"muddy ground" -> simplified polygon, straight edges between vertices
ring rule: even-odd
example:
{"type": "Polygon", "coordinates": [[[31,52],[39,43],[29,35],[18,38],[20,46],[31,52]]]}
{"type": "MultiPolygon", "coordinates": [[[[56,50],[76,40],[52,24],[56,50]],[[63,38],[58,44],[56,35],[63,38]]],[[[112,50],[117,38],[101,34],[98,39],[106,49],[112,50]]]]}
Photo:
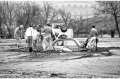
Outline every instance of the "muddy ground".
{"type": "MultiPolygon", "coordinates": [[[[109,38],[102,38],[100,39],[99,40],[98,47],[98,51],[96,52],[87,51],[77,52],[68,53],[70,52],[63,53],[59,52],[39,52],[41,51],[28,52],[28,50],[26,47],[25,41],[23,39],[22,42],[22,47],[18,49],[16,45],[16,41],[13,39],[1,39],[0,42],[0,78],[119,78],[120,76],[120,55],[112,53],[108,53],[108,54],[102,52],[109,52],[109,50],[120,50],[120,39],[118,38],[113,39],[109,38]]],[[[78,40],[82,43],[85,39],[86,38],[78,38],[78,40]]]]}

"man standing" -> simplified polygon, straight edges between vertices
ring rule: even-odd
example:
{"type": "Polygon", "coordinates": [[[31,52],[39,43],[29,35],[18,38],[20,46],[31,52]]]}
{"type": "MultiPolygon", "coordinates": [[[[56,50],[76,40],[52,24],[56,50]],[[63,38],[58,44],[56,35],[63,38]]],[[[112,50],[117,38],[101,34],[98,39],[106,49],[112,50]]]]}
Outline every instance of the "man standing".
{"type": "Polygon", "coordinates": [[[93,24],[91,31],[90,30],[90,35],[88,39],[87,40],[88,42],[86,48],[90,49],[94,51],[95,50],[97,50],[97,44],[98,40],[97,36],[98,38],[98,34],[97,30],[96,30],[94,25],[93,24]]]}
{"type": "Polygon", "coordinates": [[[44,27],[43,32],[45,33],[44,36],[43,42],[42,46],[43,44],[43,49],[46,50],[52,50],[52,36],[51,38],[52,30],[52,26],[51,28],[50,24],[46,24],[48,25],[44,27]]]}
{"type": "Polygon", "coordinates": [[[114,38],[115,30],[113,29],[110,30],[111,36],[111,38],[114,38]]]}
{"type": "Polygon", "coordinates": [[[96,30],[94,25],[93,25],[91,30],[90,33],[90,38],[93,37],[98,37],[98,33],[97,30],[96,30]]]}
{"type": "Polygon", "coordinates": [[[21,43],[20,41],[23,30],[23,25],[21,25],[15,29],[14,34],[14,38],[17,40],[18,44],[18,49],[20,47],[21,43]]]}

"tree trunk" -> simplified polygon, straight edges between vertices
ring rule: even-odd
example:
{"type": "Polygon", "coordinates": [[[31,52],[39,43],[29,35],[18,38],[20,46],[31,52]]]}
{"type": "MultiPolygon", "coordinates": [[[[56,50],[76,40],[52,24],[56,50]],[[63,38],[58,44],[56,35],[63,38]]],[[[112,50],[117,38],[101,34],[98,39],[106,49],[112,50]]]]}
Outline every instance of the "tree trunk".
{"type": "Polygon", "coordinates": [[[120,32],[118,24],[118,22],[116,14],[112,15],[114,16],[116,27],[117,32],[118,30],[119,37],[120,39],[120,32]]]}
{"type": "Polygon", "coordinates": [[[7,38],[12,38],[11,31],[9,27],[7,27],[8,33],[7,38]]]}
{"type": "Polygon", "coordinates": [[[2,38],[3,37],[2,32],[2,27],[1,29],[2,25],[1,27],[2,22],[2,18],[0,16],[0,37],[2,38]]]}
{"type": "Polygon", "coordinates": [[[0,23],[0,37],[2,38],[3,37],[2,33],[1,22],[0,23]]]}
{"type": "Polygon", "coordinates": [[[103,38],[103,30],[100,30],[101,34],[100,32],[101,38],[103,38]]]}
{"type": "Polygon", "coordinates": [[[30,18],[29,16],[31,15],[29,13],[27,16],[27,19],[25,23],[25,27],[24,28],[26,29],[28,24],[30,23],[29,17],[30,18]]]}

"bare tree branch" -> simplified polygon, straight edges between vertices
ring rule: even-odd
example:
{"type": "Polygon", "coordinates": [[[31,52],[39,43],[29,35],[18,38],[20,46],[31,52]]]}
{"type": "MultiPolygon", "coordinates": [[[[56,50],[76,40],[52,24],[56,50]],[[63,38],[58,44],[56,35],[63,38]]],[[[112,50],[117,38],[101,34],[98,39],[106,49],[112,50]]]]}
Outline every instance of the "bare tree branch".
{"type": "Polygon", "coordinates": [[[111,14],[114,18],[116,26],[116,30],[118,31],[119,35],[120,38],[120,33],[118,23],[118,18],[117,20],[118,16],[118,15],[120,11],[119,7],[120,9],[120,2],[118,1],[99,1],[97,2],[99,6],[99,8],[96,8],[97,11],[103,14],[111,14]]]}
{"type": "Polygon", "coordinates": [[[66,9],[61,9],[60,8],[59,13],[61,16],[66,26],[68,27],[68,26],[71,21],[71,13],[66,11],[64,10],[66,9]]]}

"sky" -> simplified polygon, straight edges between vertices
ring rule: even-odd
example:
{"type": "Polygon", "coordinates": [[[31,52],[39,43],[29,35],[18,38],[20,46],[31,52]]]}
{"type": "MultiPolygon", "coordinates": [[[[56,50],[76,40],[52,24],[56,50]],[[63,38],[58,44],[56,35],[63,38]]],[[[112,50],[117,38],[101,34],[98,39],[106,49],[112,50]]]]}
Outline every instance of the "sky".
{"type": "Polygon", "coordinates": [[[93,12],[94,12],[92,7],[95,3],[95,1],[72,1],[68,0],[70,1],[52,1],[53,6],[56,8],[65,8],[67,10],[73,14],[71,15],[78,17],[82,16],[84,18],[88,18],[93,17],[93,12]]]}
{"type": "MultiPolygon", "coordinates": [[[[65,1],[61,0],[49,0],[50,3],[52,4],[54,8],[59,9],[59,8],[63,8],[71,13],[72,15],[73,16],[78,18],[82,16],[82,18],[89,18],[93,17],[93,15],[94,11],[92,7],[95,3],[96,4],[95,0],[82,1],[80,0],[63,0],[65,1]]],[[[38,0],[39,3],[45,1],[49,1],[48,0],[38,0]]]]}
{"type": "Polygon", "coordinates": [[[48,2],[52,3],[53,7],[59,9],[60,8],[64,8],[68,11],[71,12],[72,16],[78,17],[78,18],[82,16],[84,18],[88,18],[93,17],[93,12],[94,12],[92,7],[95,3],[95,0],[1,0],[4,1],[32,1],[39,2],[39,4],[43,2],[44,1],[50,1],[48,2]]]}

